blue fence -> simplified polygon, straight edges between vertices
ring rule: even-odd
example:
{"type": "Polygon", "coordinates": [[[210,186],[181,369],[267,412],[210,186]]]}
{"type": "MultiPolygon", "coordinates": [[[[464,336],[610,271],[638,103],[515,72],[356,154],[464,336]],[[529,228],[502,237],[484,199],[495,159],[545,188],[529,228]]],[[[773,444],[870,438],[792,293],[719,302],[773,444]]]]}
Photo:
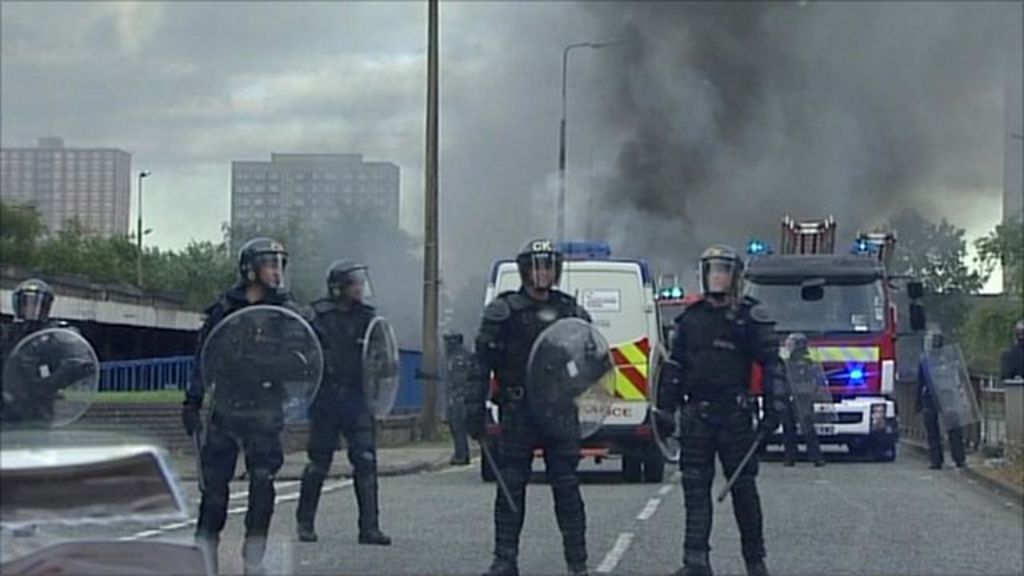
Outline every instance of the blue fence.
{"type": "MultiPolygon", "coordinates": [[[[194,356],[176,356],[170,357],[108,362],[101,363],[101,374],[99,388],[101,392],[131,392],[165,390],[184,390],[191,380],[194,364],[194,356]]],[[[400,385],[394,411],[400,413],[418,412],[422,405],[422,395],[421,384],[416,376],[421,366],[422,352],[402,349],[400,356],[400,385]]]]}
{"type": "Polygon", "coordinates": [[[184,390],[190,382],[194,364],[194,356],[176,356],[169,357],[107,362],[102,362],[99,388],[101,392],[131,392],[165,390],[184,390]]]}

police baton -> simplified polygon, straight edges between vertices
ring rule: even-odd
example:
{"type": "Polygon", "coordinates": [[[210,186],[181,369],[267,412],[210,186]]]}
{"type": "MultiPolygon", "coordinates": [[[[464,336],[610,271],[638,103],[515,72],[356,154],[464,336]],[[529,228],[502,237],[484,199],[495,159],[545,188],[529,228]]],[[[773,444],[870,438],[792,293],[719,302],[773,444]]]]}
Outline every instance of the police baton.
{"type": "Polygon", "coordinates": [[[752,444],[742,460],[717,497],[717,502],[722,503],[733,486],[743,472],[745,468],[760,446],[767,434],[767,430],[762,429],[757,434],[752,444]]]}
{"type": "Polygon", "coordinates": [[[490,449],[484,440],[479,440],[479,443],[483,457],[494,476],[496,482],[509,507],[514,513],[518,514],[518,510],[516,504],[504,479],[490,449]]]}
{"type": "Polygon", "coordinates": [[[195,449],[195,466],[197,475],[199,490],[201,494],[205,492],[205,483],[202,462],[201,452],[202,444],[200,436],[204,428],[201,424],[194,432],[192,435],[193,444],[195,449]]]}

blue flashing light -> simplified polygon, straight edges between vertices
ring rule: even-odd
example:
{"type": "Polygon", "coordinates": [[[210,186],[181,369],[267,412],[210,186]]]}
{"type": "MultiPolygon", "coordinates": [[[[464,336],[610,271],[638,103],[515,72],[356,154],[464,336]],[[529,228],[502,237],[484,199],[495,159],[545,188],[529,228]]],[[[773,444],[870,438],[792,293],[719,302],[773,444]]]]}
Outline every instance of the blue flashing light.
{"type": "Polygon", "coordinates": [[[864,378],[864,374],[863,369],[859,367],[854,367],[849,372],[849,377],[851,381],[856,382],[862,382],[864,378]]]}
{"type": "Polygon", "coordinates": [[[758,239],[752,239],[747,246],[747,251],[749,255],[759,255],[772,253],[768,244],[758,239]]]}
{"type": "Polygon", "coordinates": [[[583,260],[587,259],[596,260],[602,260],[609,259],[612,254],[610,245],[606,242],[565,241],[558,244],[558,248],[566,259],[575,260],[583,260]]]}
{"type": "Polygon", "coordinates": [[[878,245],[865,238],[859,238],[854,243],[851,249],[851,253],[862,255],[870,255],[878,252],[878,245]]]}
{"type": "Polygon", "coordinates": [[[683,290],[679,287],[677,286],[671,289],[671,297],[676,299],[684,297],[683,296],[683,290]]]}

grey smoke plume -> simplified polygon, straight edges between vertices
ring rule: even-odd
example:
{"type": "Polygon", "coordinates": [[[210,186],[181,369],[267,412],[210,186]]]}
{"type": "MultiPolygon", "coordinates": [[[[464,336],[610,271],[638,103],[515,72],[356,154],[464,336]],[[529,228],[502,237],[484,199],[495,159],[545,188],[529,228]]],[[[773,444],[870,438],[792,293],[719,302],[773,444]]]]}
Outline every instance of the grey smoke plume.
{"type": "MultiPolygon", "coordinates": [[[[701,246],[719,242],[741,244],[754,235],[776,242],[779,219],[787,213],[803,219],[836,214],[844,242],[859,229],[878,226],[900,207],[917,206],[928,216],[951,194],[978,194],[979,201],[997,201],[992,194],[1001,184],[1004,79],[1011,51],[1021,51],[1021,3],[737,3],[654,3],[600,4],[590,8],[607,29],[624,29],[631,42],[604,60],[595,94],[602,96],[598,136],[612,160],[593,177],[591,222],[594,236],[615,240],[618,253],[647,257],[662,271],[689,269],[701,246]]],[[[577,227],[588,212],[576,205],[577,227]]]]}

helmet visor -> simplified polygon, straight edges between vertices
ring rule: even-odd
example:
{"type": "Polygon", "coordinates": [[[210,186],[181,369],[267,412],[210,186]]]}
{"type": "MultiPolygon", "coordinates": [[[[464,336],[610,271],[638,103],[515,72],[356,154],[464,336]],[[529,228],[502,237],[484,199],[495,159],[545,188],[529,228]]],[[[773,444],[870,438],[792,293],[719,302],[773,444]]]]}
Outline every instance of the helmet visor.
{"type": "Polygon", "coordinates": [[[734,260],[721,259],[708,259],[703,262],[701,268],[701,280],[704,293],[716,295],[734,293],[738,284],[737,280],[738,268],[737,264],[734,260]]]}
{"type": "Polygon", "coordinates": [[[372,298],[374,293],[368,269],[360,268],[350,272],[344,277],[343,291],[346,296],[353,300],[362,301],[363,299],[372,298]]]}
{"type": "Polygon", "coordinates": [[[522,256],[519,261],[520,272],[523,282],[534,288],[543,290],[550,289],[558,284],[561,271],[561,258],[558,253],[540,252],[522,256]]]}
{"type": "Polygon", "coordinates": [[[28,321],[41,321],[46,319],[48,315],[49,307],[46,301],[46,296],[39,292],[27,291],[18,293],[15,298],[15,317],[28,321]]]}
{"type": "Polygon", "coordinates": [[[257,255],[253,262],[258,280],[267,287],[276,290],[286,290],[288,285],[286,275],[287,259],[287,255],[280,253],[263,253],[257,255]]]}

